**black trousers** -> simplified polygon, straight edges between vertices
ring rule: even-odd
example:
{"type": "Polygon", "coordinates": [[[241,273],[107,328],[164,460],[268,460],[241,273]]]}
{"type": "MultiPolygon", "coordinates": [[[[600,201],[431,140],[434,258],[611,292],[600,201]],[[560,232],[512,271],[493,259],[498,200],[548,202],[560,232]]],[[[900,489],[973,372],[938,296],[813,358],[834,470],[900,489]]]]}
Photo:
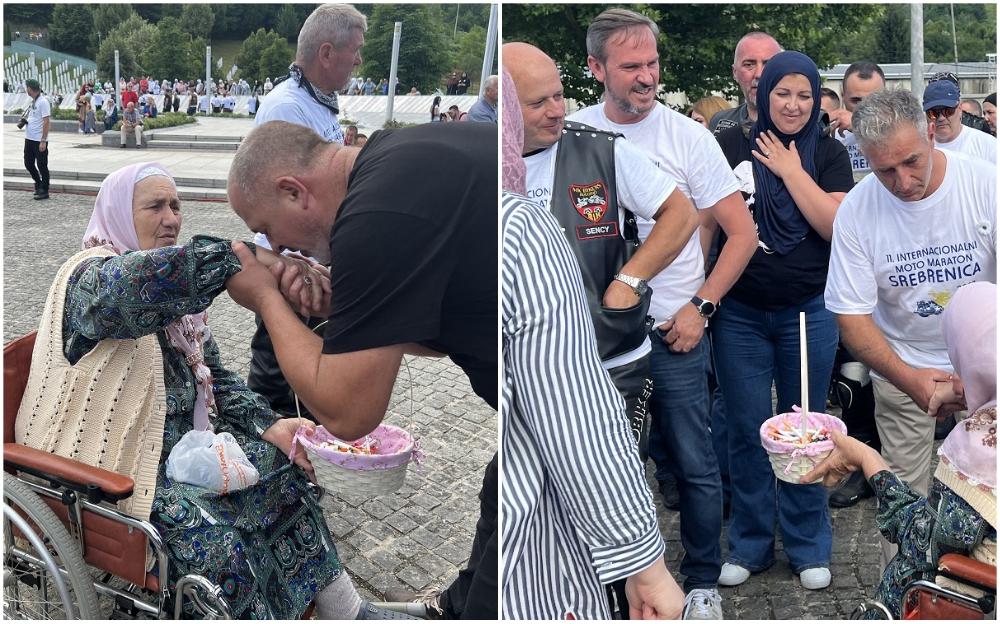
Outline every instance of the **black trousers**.
{"type": "Polygon", "coordinates": [[[498,461],[496,453],[486,468],[480,495],[480,517],[477,523],[475,536],[469,561],[466,567],[460,571],[456,580],[441,594],[440,603],[445,619],[468,619],[497,620],[498,578],[498,556],[497,521],[498,493],[498,461]]]}
{"type": "Polygon", "coordinates": [[[50,179],[48,165],[48,143],[45,152],[39,150],[40,142],[32,140],[25,139],[24,148],[24,164],[26,169],[36,184],[42,188],[48,190],[50,179]]]}

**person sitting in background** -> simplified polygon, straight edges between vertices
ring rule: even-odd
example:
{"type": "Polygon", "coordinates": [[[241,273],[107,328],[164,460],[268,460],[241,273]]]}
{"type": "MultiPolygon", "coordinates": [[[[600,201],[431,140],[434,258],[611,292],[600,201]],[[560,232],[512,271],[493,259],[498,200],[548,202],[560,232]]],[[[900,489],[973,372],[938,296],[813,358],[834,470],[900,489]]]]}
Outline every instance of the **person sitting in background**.
{"type": "Polygon", "coordinates": [[[732,108],[732,106],[726,99],[716,96],[707,96],[695,102],[688,116],[707,128],[710,120],[718,112],[732,108]]]}
{"type": "Polygon", "coordinates": [[[153,95],[145,95],[145,100],[143,116],[149,118],[155,119],[158,113],[156,104],[155,99],[153,95]]]}
{"type": "MultiPolygon", "coordinates": [[[[18,443],[128,475],[136,481],[135,494],[124,502],[125,511],[153,524],[167,548],[171,586],[182,574],[199,574],[221,588],[221,596],[237,619],[295,619],[314,601],[319,619],[383,619],[394,615],[362,602],[340,561],[334,543],[306,474],[312,467],[301,452],[290,462],[291,438],[300,425],[298,419],[278,418],[263,399],[248,389],[238,375],[224,367],[207,321],[206,308],[242,268],[228,241],[196,235],[188,244],[178,244],[182,220],[175,182],[159,163],[138,163],[112,172],[102,183],[83,242],[83,249],[63,264],[49,292],[38,335],[56,352],[35,353],[15,435],[18,443]],[[195,429],[231,434],[260,475],[256,485],[222,494],[169,478],[165,460],[184,434],[195,429]],[[88,419],[76,396],[86,392],[102,410],[101,419],[88,419]],[[58,435],[70,418],[78,435],[58,435]],[[104,427],[128,433],[106,438],[104,427]],[[46,388],[45,379],[60,378],[64,383],[46,388]]],[[[301,264],[297,266],[330,296],[322,274],[301,264]]],[[[288,262],[266,251],[255,250],[262,263],[288,262]]]]}
{"type": "Polygon", "coordinates": [[[108,95],[105,99],[104,106],[105,116],[104,120],[105,130],[111,130],[118,121],[119,116],[117,104],[114,95],[108,95]]]}
{"type": "Polygon", "coordinates": [[[135,108],[134,103],[130,102],[127,105],[122,117],[122,121],[120,130],[121,138],[121,148],[125,148],[127,143],[127,134],[134,131],[136,140],[136,147],[141,148],[143,122],[143,118],[135,108]]]}
{"type": "Polygon", "coordinates": [[[833,435],[834,452],[802,479],[802,483],[822,479],[828,487],[855,470],[861,469],[876,493],[878,501],[877,527],[884,537],[899,547],[883,573],[874,598],[890,609],[895,618],[901,617],[901,599],[904,586],[915,580],[934,580],[940,555],[955,552],[996,565],[996,399],[997,376],[996,341],[996,285],[988,282],[975,282],[961,287],[954,294],[944,311],[941,323],[949,357],[958,376],[951,382],[938,383],[928,411],[928,418],[933,418],[939,405],[965,400],[971,415],[957,424],[938,450],[939,460],[928,497],[923,496],[894,474],[878,452],[864,443],[835,431],[833,435]]]}

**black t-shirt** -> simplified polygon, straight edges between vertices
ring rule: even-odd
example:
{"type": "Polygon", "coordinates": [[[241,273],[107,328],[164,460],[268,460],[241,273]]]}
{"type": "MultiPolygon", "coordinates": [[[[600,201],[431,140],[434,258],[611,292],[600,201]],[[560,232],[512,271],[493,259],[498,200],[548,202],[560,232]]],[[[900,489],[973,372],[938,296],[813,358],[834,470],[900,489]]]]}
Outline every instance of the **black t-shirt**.
{"type": "MultiPolygon", "coordinates": [[[[762,310],[777,310],[797,305],[823,293],[825,287],[831,246],[811,227],[805,238],[789,254],[766,253],[759,245],[747,267],[726,296],[762,310]]],[[[819,187],[827,192],[848,192],[853,186],[853,175],[849,156],[844,146],[838,140],[823,136],[817,143],[816,163],[819,187]]],[[[716,137],[730,165],[734,169],[744,161],[754,162],[749,141],[742,128],[736,127],[724,131],[716,137]]],[[[743,193],[756,222],[755,204],[749,204],[752,194],[743,193]]],[[[723,233],[721,245],[726,241],[723,233]]]]}
{"type": "Polygon", "coordinates": [[[475,392],[496,410],[498,329],[497,300],[497,133],[495,124],[468,122],[459,124],[429,124],[374,133],[358,156],[349,178],[348,190],[330,234],[332,265],[332,312],[324,339],[324,353],[345,353],[412,341],[450,356],[466,373],[475,392]]]}

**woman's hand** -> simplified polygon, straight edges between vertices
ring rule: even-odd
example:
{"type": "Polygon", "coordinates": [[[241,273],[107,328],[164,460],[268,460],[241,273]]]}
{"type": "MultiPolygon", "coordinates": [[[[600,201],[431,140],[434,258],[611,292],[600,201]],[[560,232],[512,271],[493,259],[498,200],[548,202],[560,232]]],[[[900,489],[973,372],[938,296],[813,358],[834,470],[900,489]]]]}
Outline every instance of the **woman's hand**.
{"type": "Polygon", "coordinates": [[[787,149],[772,131],[768,131],[759,136],[756,140],[759,150],[753,150],[752,155],[777,176],[783,179],[798,170],[802,170],[801,160],[794,141],[792,140],[787,149]]]}
{"type": "Polygon", "coordinates": [[[831,436],[835,447],[827,458],[800,479],[800,483],[811,483],[821,478],[826,487],[833,487],[851,473],[860,469],[864,470],[866,478],[888,467],[877,451],[856,439],[837,431],[832,431],[831,436]]]}
{"type": "MultiPolygon", "coordinates": [[[[276,446],[287,457],[290,453],[293,439],[300,426],[305,428],[310,435],[315,429],[316,425],[310,421],[298,418],[282,418],[277,420],[262,434],[261,439],[276,446]]],[[[316,482],[314,470],[302,445],[298,445],[296,451],[294,462],[306,472],[312,482],[316,482]]]]}
{"type": "Polygon", "coordinates": [[[330,312],[329,307],[332,290],[330,284],[329,271],[324,267],[306,260],[287,257],[282,257],[280,262],[271,267],[271,271],[278,282],[280,290],[288,303],[304,317],[328,317],[330,312]]]}

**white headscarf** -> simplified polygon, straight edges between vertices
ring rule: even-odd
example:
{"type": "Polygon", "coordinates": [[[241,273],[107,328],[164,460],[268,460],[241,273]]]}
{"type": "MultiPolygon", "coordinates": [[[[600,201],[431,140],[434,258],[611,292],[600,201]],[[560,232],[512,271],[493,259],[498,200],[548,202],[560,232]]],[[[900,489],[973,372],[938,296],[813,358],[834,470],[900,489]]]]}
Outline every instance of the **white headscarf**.
{"type": "MultiPolygon", "coordinates": [[[[103,181],[96,200],[94,210],[83,239],[83,249],[104,244],[119,254],[140,249],[133,217],[132,204],[135,185],[146,177],[157,176],[167,177],[173,185],[173,179],[163,166],[157,163],[147,162],[126,166],[112,173],[103,181]]],[[[203,346],[211,337],[211,332],[206,323],[207,317],[205,312],[198,314],[186,315],[168,325],[165,330],[171,345],[183,354],[196,379],[196,397],[193,420],[195,430],[205,430],[209,428],[209,411],[215,407],[211,372],[204,363],[203,346]]]]}

